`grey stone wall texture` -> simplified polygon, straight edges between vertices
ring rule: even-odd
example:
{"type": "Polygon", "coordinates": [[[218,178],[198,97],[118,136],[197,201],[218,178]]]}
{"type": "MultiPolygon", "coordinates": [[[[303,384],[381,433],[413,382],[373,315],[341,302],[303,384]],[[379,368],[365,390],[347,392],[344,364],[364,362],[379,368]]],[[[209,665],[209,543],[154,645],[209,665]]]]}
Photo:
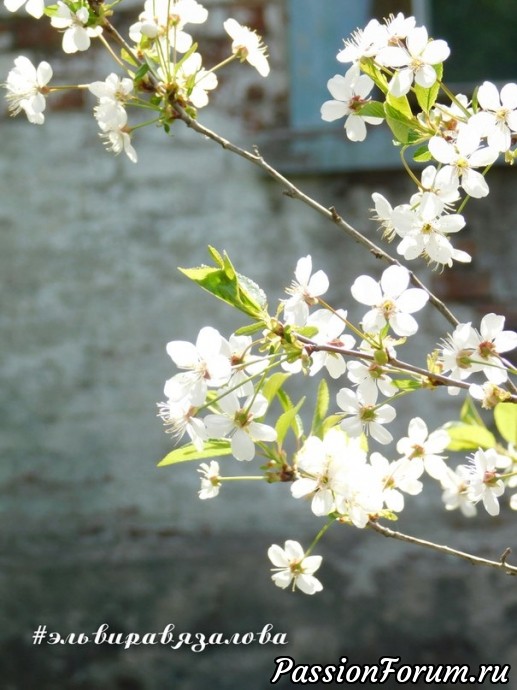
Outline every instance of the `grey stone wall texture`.
{"type": "MultiPolygon", "coordinates": [[[[284,196],[281,189],[257,169],[178,125],[170,138],[151,128],[139,132],[135,142],[140,160],[137,166],[103,151],[87,96],[50,107],[44,127],[31,126],[22,118],[0,118],[0,380],[0,513],[0,687],[4,690],[215,690],[266,689],[277,657],[288,653],[300,663],[375,663],[381,656],[400,656],[403,663],[514,664],[509,687],[517,688],[517,583],[510,577],[347,527],[332,530],[321,544],[323,593],[311,598],[275,588],[270,579],[267,546],[293,537],[307,544],[320,526],[302,502],[288,500],[288,486],[226,486],[218,500],[197,501],[198,477],[193,466],[157,469],[156,464],[171,446],[155,413],[164,382],[175,371],[164,349],[169,339],[193,339],[202,325],[213,325],[227,334],[242,323],[235,313],[201,294],[176,269],[205,262],[207,243],[226,250],[242,272],[256,280],[272,298],[281,297],[298,258],[309,253],[331,278],[330,301],[348,307],[349,285],[362,271],[380,275],[379,263],[306,206],[284,196]],[[269,623],[289,639],[286,647],[256,644],[210,648],[202,652],[158,646],[32,645],[32,633],[40,624],[63,634],[93,631],[106,622],[112,632],[158,632],[171,622],[178,632],[256,633],[269,623]]],[[[212,22],[199,31],[217,56],[223,18],[231,15],[256,26],[267,35],[273,67],[272,78],[263,82],[250,68],[230,69],[214,102],[201,116],[201,122],[247,147],[288,125],[286,95],[289,85],[284,2],[211,2],[212,22]]],[[[474,320],[490,309],[506,314],[509,327],[516,327],[515,169],[493,170],[490,197],[468,208],[469,229],[464,233],[474,257],[473,266],[429,279],[463,319],[474,320]]],[[[505,508],[496,520],[483,515],[471,521],[442,510],[439,492],[429,489],[401,515],[400,530],[496,559],[507,546],[516,548],[515,515],[505,508]]],[[[310,176],[299,170],[293,182],[374,238],[376,225],[369,219],[372,191],[381,191],[396,203],[406,198],[411,188],[400,170],[310,176]]],[[[106,74],[111,67],[101,52],[65,59],[51,32],[33,28],[32,20],[2,12],[0,16],[0,80],[19,53],[50,60],[61,79],[90,80],[90,73],[106,74]]],[[[438,392],[400,402],[400,432],[415,412],[440,424],[458,414],[457,400],[438,392]]],[[[417,362],[448,329],[441,317],[429,309],[409,357],[417,362]]],[[[138,5],[123,3],[129,17],[138,5]]]]}

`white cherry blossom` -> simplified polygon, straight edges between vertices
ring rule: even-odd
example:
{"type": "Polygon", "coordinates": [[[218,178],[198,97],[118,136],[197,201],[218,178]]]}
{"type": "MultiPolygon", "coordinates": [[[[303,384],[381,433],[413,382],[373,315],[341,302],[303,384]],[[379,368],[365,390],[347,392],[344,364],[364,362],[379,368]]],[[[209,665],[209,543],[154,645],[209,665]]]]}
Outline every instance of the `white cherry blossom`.
{"type": "MultiPolygon", "coordinates": [[[[450,373],[451,378],[462,380],[466,380],[473,373],[479,370],[479,365],[476,364],[472,356],[478,341],[475,331],[470,323],[458,324],[452,334],[447,337],[443,344],[440,354],[440,360],[445,374],[450,373]]],[[[459,388],[454,388],[448,387],[448,391],[451,395],[459,392],[459,388]]]]}
{"type": "Polygon", "coordinates": [[[442,169],[438,170],[434,165],[429,165],[422,171],[421,178],[422,190],[412,196],[410,202],[410,206],[418,206],[420,213],[425,217],[434,218],[438,216],[446,209],[450,208],[460,197],[457,184],[456,186],[448,173],[442,169]]]}
{"type": "Polygon", "coordinates": [[[428,300],[427,292],[419,288],[408,288],[410,277],[409,271],[402,266],[392,265],[383,272],[380,282],[367,275],[363,275],[357,278],[351,287],[352,296],[359,302],[372,307],[365,315],[362,320],[362,327],[366,332],[377,333],[388,324],[398,336],[412,336],[418,329],[418,324],[411,314],[422,309],[428,300]]]}
{"type": "Polygon", "coordinates": [[[342,429],[354,437],[360,436],[363,432],[369,435],[381,444],[389,444],[393,439],[392,435],[383,425],[393,421],[396,415],[395,409],[390,405],[381,403],[377,405],[377,389],[368,389],[355,392],[351,389],[341,388],[337,394],[336,400],[339,407],[347,416],[339,423],[342,429]]]}
{"type": "Polygon", "coordinates": [[[169,48],[180,53],[185,53],[191,48],[193,41],[192,36],[183,30],[188,23],[204,23],[208,16],[208,11],[199,3],[195,0],[147,0],[144,4],[144,11],[139,15],[138,22],[134,23],[129,29],[130,38],[137,43],[144,37],[150,39],[166,40],[160,43],[160,50],[165,57],[169,48]]]}
{"type": "MultiPolygon", "coordinates": [[[[319,332],[310,339],[319,346],[328,344],[346,349],[352,349],[355,343],[355,339],[351,335],[343,334],[346,326],[345,321],[347,317],[347,312],[341,309],[334,312],[324,309],[319,309],[309,315],[306,326],[316,326],[319,332]]],[[[324,351],[316,351],[311,354],[311,364],[308,372],[312,377],[324,367],[333,379],[338,379],[345,373],[347,365],[343,356],[339,353],[324,351]]]]}
{"type": "Polygon", "coordinates": [[[48,90],[47,85],[53,74],[50,64],[44,61],[35,67],[29,59],[24,56],[19,56],[14,61],[14,68],[9,71],[5,85],[10,114],[14,116],[23,110],[31,124],[43,124],[46,105],[46,94],[48,90]]]}
{"type": "Polygon", "coordinates": [[[202,450],[205,442],[208,438],[204,422],[195,416],[197,408],[191,406],[188,401],[183,400],[179,402],[173,401],[158,403],[159,415],[167,428],[167,432],[172,434],[177,440],[181,439],[186,432],[197,450],[202,450]]]}
{"type": "Polygon", "coordinates": [[[202,58],[200,54],[195,52],[181,63],[174,76],[177,86],[180,90],[184,91],[187,99],[197,108],[205,107],[209,103],[208,92],[214,90],[218,84],[218,80],[216,74],[208,71],[202,67],[202,58]]]}
{"type": "Polygon", "coordinates": [[[209,464],[205,463],[202,463],[197,471],[201,474],[201,487],[198,493],[200,499],[205,500],[216,497],[219,493],[221,485],[220,468],[217,461],[212,460],[209,464]]]}
{"type": "Polygon", "coordinates": [[[420,467],[420,473],[424,470],[435,479],[441,479],[446,472],[447,466],[444,461],[443,453],[449,444],[450,438],[446,430],[439,429],[429,434],[427,425],[423,419],[415,416],[409,423],[408,430],[408,436],[400,439],[397,443],[397,451],[407,459],[416,467],[420,467]]]}
{"type": "Polygon", "coordinates": [[[295,271],[295,279],[285,291],[292,296],[284,302],[284,312],[287,323],[303,326],[306,322],[309,314],[309,306],[314,306],[317,302],[317,298],[326,293],[329,286],[329,281],[327,276],[322,270],[318,270],[316,273],[312,274],[312,257],[309,255],[299,259],[295,271]]]}
{"type": "Polygon", "coordinates": [[[493,83],[486,81],[478,88],[477,99],[481,110],[471,118],[470,122],[480,127],[482,134],[486,136],[488,145],[498,151],[503,152],[510,149],[512,142],[512,133],[517,132],[517,84],[511,83],[504,85],[500,92],[493,83]]]}
{"type": "Polygon", "coordinates": [[[472,356],[490,382],[494,384],[503,384],[508,378],[508,371],[501,361],[500,355],[517,347],[517,332],[504,330],[505,317],[491,313],[484,316],[480,325],[480,332],[475,335],[476,342],[475,346],[475,350],[472,356]]]}
{"type": "Polygon", "coordinates": [[[392,218],[395,230],[402,239],[397,248],[397,252],[402,255],[408,260],[413,260],[421,256],[431,263],[452,266],[453,261],[467,263],[471,261],[470,255],[466,251],[455,249],[447,236],[459,232],[465,225],[465,218],[459,214],[449,214],[435,213],[435,204],[429,203],[422,207],[412,208],[407,206],[394,209],[392,218]]]}
{"type": "Polygon", "coordinates": [[[222,438],[230,435],[232,452],[235,458],[242,461],[249,461],[253,459],[256,451],[254,443],[259,441],[271,442],[276,440],[276,432],[274,428],[268,425],[255,421],[256,418],[261,418],[267,410],[268,403],[264,395],[258,394],[247,399],[244,403],[240,402],[236,394],[232,391],[226,394],[222,390],[218,404],[221,409],[221,414],[209,414],[204,419],[209,438],[222,438]]]}
{"type": "Polygon", "coordinates": [[[355,464],[353,470],[348,473],[344,491],[338,498],[337,509],[341,515],[359,529],[365,528],[371,518],[378,515],[384,509],[384,484],[382,474],[370,464],[355,464]]]}
{"type": "Polygon", "coordinates": [[[322,583],[313,575],[320,566],[323,558],[318,555],[306,556],[302,547],[299,542],[292,540],[287,540],[283,548],[275,544],[268,549],[268,556],[275,568],[271,569],[276,572],[271,576],[276,586],[285,589],[292,583],[293,589],[298,588],[305,593],[311,595],[322,590],[322,583]]]}
{"type": "Polygon", "coordinates": [[[89,12],[87,6],[81,6],[76,10],[71,10],[62,0],[58,0],[56,12],[51,18],[51,25],[58,29],[64,30],[62,42],[63,51],[68,54],[85,51],[90,47],[92,37],[99,36],[102,32],[102,27],[88,27],[87,24],[89,20],[89,12]]]}
{"type": "Polygon", "coordinates": [[[384,21],[386,27],[387,37],[387,44],[395,44],[407,38],[408,34],[412,32],[416,25],[416,19],[412,16],[406,17],[402,12],[398,12],[397,15],[390,14],[384,21]]]}
{"type": "Polygon", "coordinates": [[[327,86],[331,94],[335,100],[326,101],[321,107],[321,116],[324,121],[333,121],[342,117],[346,117],[344,128],[348,138],[352,141],[364,141],[367,134],[366,124],[377,125],[383,123],[383,118],[363,115],[359,112],[362,106],[368,102],[368,97],[374,85],[373,80],[368,76],[361,73],[358,65],[353,65],[344,76],[336,75],[328,81],[327,86]]]}
{"type": "Polygon", "coordinates": [[[268,76],[270,69],[266,53],[267,49],[259,35],[245,26],[241,26],[235,19],[231,18],[225,21],[223,25],[226,31],[232,39],[232,53],[238,57],[241,61],[245,60],[257,70],[260,75],[264,77],[268,76]]]}
{"type": "Polygon", "coordinates": [[[442,496],[442,500],[445,505],[445,510],[450,511],[460,509],[465,517],[472,517],[476,515],[477,511],[475,504],[469,494],[469,488],[470,474],[468,470],[465,466],[461,465],[454,470],[448,467],[440,480],[443,491],[442,496]]]}
{"type": "Polygon", "coordinates": [[[364,29],[358,29],[352,33],[351,38],[344,41],[345,47],[337,54],[337,60],[344,63],[353,62],[355,63],[366,57],[374,57],[380,49],[386,45],[388,40],[388,31],[386,26],[381,24],[377,19],[371,19],[364,29]]]}
{"type": "Polygon", "coordinates": [[[364,392],[378,389],[385,397],[390,397],[397,393],[398,390],[392,382],[392,380],[384,371],[382,366],[378,365],[375,361],[365,362],[357,360],[348,361],[347,368],[347,377],[352,383],[357,385],[357,391],[364,392]]]}
{"type": "Polygon", "coordinates": [[[498,499],[504,492],[505,488],[504,482],[499,477],[497,471],[497,467],[503,465],[508,465],[509,459],[499,455],[494,449],[484,450],[480,449],[471,457],[469,465],[466,466],[468,473],[468,497],[474,502],[482,501],[485,508],[491,517],[499,514],[500,510],[498,499]]]}
{"type": "Polygon", "coordinates": [[[227,382],[231,373],[231,367],[228,358],[222,354],[223,340],[219,332],[211,327],[205,327],[200,330],[195,345],[189,342],[178,340],[172,341],[167,344],[167,352],[178,368],[185,371],[174,376],[166,382],[164,392],[167,399],[177,402],[183,400],[187,401],[195,407],[204,404],[206,398],[208,387],[219,387],[227,382]]]}
{"type": "Polygon", "coordinates": [[[426,27],[415,27],[407,34],[406,47],[389,45],[381,50],[376,58],[377,62],[382,65],[396,70],[389,84],[389,90],[394,96],[399,97],[408,93],[413,82],[424,88],[430,88],[436,82],[437,76],[436,71],[433,66],[444,62],[450,54],[450,50],[445,40],[429,40],[426,27]]]}
{"type": "Polygon", "coordinates": [[[41,18],[43,16],[45,8],[44,0],[4,0],[4,5],[7,10],[11,12],[17,12],[24,5],[27,13],[37,19],[41,18]]]}
{"type": "Polygon", "coordinates": [[[506,391],[495,384],[488,381],[481,385],[477,384],[471,384],[469,387],[469,393],[472,398],[481,402],[481,407],[484,409],[493,409],[499,402],[503,402],[510,397],[509,391],[506,391]]]}
{"type": "Polygon", "coordinates": [[[370,463],[375,471],[379,476],[383,486],[383,500],[387,509],[396,512],[401,512],[404,507],[404,493],[411,495],[417,495],[423,490],[423,484],[419,480],[421,473],[420,468],[406,458],[391,462],[378,452],[373,452],[370,457],[370,463]]]}
{"type": "Polygon", "coordinates": [[[311,511],[318,516],[327,515],[336,509],[336,495],[343,492],[345,484],[345,475],[344,458],[347,454],[348,446],[345,434],[337,428],[331,428],[325,435],[323,440],[315,436],[309,436],[296,456],[296,466],[299,477],[291,486],[291,492],[294,498],[311,497],[311,511]]]}
{"type": "Polygon", "coordinates": [[[489,194],[489,188],[482,174],[475,169],[491,165],[497,158],[499,154],[498,149],[481,145],[481,134],[475,125],[460,124],[456,141],[449,141],[440,136],[433,136],[429,142],[429,151],[436,160],[444,165],[444,169],[450,177],[451,185],[461,186],[472,198],[483,198],[489,194]]]}

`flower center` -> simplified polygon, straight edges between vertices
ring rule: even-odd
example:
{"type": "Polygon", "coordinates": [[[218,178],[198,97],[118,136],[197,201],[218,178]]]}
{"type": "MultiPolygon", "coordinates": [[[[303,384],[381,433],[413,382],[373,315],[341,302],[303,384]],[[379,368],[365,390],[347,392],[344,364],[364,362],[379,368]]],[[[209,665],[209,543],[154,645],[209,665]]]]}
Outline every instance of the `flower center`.
{"type": "Polygon", "coordinates": [[[363,422],[367,423],[375,421],[376,417],[376,411],[374,405],[370,404],[371,405],[366,405],[362,407],[359,414],[360,418],[363,422]]]}
{"type": "Polygon", "coordinates": [[[505,123],[510,111],[506,108],[502,108],[498,110],[497,110],[495,114],[496,120],[499,123],[505,123]]]}
{"type": "Polygon", "coordinates": [[[456,363],[459,369],[466,369],[470,368],[471,364],[470,354],[470,350],[462,349],[457,353],[456,358],[456,363]]]}
{"type": "Polygon", "coordinates": [[[248,411],[244,409],[240,409],[235,413],[234,420],[236,426],[240,428],[244,428],[251,422],[253,415],[248,411]]]}
{"type": "Polygon", "coordinates": [[[385,299],[379,307],[379,308],[387,322],[396,312],[396,306],[394,301],[389,299],[385,299]]]}
{"type": "Polygon", "coordinates": [[[495,346],[492,341],[484,341],[478,345],[478,350],[479,354],[483,359],[487,359],[496,354],[495,346]]]}
{"type": "Polygon", "coordinates": [[[411,447],[413,448],[412,452],[410,456],[410,459],[419,458],[423,457],[425,454],[425,450],[422,445],[415,444],[411,447]]]}

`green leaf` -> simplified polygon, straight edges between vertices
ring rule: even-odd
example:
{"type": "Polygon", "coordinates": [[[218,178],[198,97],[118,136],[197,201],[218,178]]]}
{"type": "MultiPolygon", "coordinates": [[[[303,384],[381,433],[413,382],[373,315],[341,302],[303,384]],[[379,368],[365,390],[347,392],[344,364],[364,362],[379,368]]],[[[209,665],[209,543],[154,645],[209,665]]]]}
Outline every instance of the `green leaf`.
{"type": "Polygon", "coordinates": [[[492,448],[496,445],[496,440],[493,434],[486,428],[476,425],[465,424],[460,422],[452,422],[443,426],[449,435],[451,440],[447,448],[451,451],[477,450],[479,448],[487,449],[492,448]]]}
{"type": "Polygon", "coordinates": [[[463,423],[478,426],[484,427],[486,426],[481,417],[471,397],[467,396],[462,406],[460,413],[460,419],[463,423]]]}
{"type": "Polygon", "coordinates": [[[377,101],[369,101],[359,109],[358,113],[362,116],[377,117],[384,119],[385,115],[384,108],[382,103],[377,101]]]}
{"type": "Polygon", "coordinates": [[[427,162],[432,160],[432,156],[429,150],[427,145],[424,145],[417,148],[413,155],[413,160],[417,162],[427,162]]]}
{"type": "Polygon", "coordinates": [[[317,393],[316,402],[313,419],[311,427],[311,435],[315,435],[321,437],[323,436],[323,422],[328,410],[330,399],[328,384],[325,379],[321,379],[317,393]]]}
{"type": "Polygon", "coordinates": [[[305,401],[305,396],[298,402],[296,406],[292,406],[291,402],[287,395],[284,391],[279,391],[279,397],[282,399],[287,401],[286,406],[286,410],[278,419],[275,426],[278,444],[281,446],[290,427],[292,429],[295,436],[298,440],[303,434],[303,428],[298,412],[305,401]]]}
{"type": "Polygon", "coordinates": [[[397,97],[388,92],[386,96],[386,102],[390,108],[398,112],[401,117],[403,117],[408,121],[413,121],[413,113],[409,104],[407,96],[403,96],[397,97]]]}
{"type": "Polygon", "coordinates": [[[418,381],[411,379],[397,379],[392,381],[393,385],[395,385],[399,390],[404,391],[413,391],[422,388],[422,383],[418,381]]]}
{"type": "Polygon", "coordinates": [[[267,318],[267,302],[266,297],[262,290],[250,279],[240,275],[236,272],[229,258],[225,252],[222,256],[213,247],[209,247],[209,252],[216,263],[216,267],[203,266],[189,269],[179,268],[181,272],[211,294],[255,319],[262,320],[267,318]]]}
{"type": "Polygon", "coordinates": [[[509,443],[517,445],[517,405],[513,403],[503,402],[496,405],[494,409],[494,417],[497,428],[502,437],[509,443]]]}
{"type": "Polygon", "coordinates": [[[264,324],[260,322],[256,322],[239,328],[235,331],[235,335],[252,335],[257,332],[264,328],[264,324]]]}
{"type": "Polygon", "coordinates": [[[299,326],[301,327],[296,327],[295,333],[308,338],[313,338],[319,331],[318,327],[312,326],[299,326]]]}
{"type": "Polygon", "coordinates": [[[147,63],[143,63],[137,71],[134,76],[134,80],[137,81],[141,80],[149,71],[150,69],[149,65],[147,63]]]}
{"type": "Polygon", "coordinates": [[[127,63],[133,66],[134,67],[139,67],[139,65],[128,51],[124,49],[121,49],[121,58],[127,63]]]}
{"type": "Polygon", "coordinates": [[[385,76],[379,68],[375,64],[373,58],[362,58],[360,62],[361,70],[371,78],[379,89],[385,94],[387,93],[388,89],[388,82],[385,76]]]}
{"type": "Polygon", "coordinates": [[[414,89],[420,108],[426,113],[428,113],[434,105],[440,90],[440,83],[443,73],[443,63],[441,63],[433,66],[437,75],[437,79],[434,85],[429,88],[425,88],[419,85],[415,82],[414,89]]]}
{"type": "Polygon", "coordinates": [[[290,377],[290,373],[276,372],[266,380],[264,384],[261,389],[261,393],[265,396],[269,404],[271,404],[271,402],[287,379],[290,377]]]}
{"type": "Polygon", "coordinates": [[[397,141],[403,144],[410,144],[417,140],[420,136],[418,132],[415,129],[415,123],[412,116],[407,116],[405,113],[391,105],[387,100],[384,106],[386,121],[397,141]]]}
{"type": "Polygon", "coordinates": [[[190,461],[204,459],[208,459],[232,454],[230,441],[226,439],[212,440],[206,441],[202,450],[198,450],[192,443],[175,449],[166,455],[158,464],[159,467],[190,461]]]}

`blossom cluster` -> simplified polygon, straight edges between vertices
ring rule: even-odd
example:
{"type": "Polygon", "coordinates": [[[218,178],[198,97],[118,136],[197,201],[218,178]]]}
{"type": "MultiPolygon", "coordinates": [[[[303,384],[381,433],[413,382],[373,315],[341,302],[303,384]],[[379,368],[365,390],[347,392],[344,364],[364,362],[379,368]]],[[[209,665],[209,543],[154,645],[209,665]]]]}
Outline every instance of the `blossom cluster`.
{"type": "MultiPolygon", "coordinates": [[[[201,501],[217,497],[225,480],[250,479],[289,483],[291,497],[305,501],[314,515],[327,521],[307,551],[294,539],[268,549],[275,585],[313,594],[323,589],[315,574],[323,560],[311,551],[330,524],[348,524],[363,529],[382,519],[393,520],[403,511],[407,497],[421,494],[425,475],[440,483],[445,508],[473,516],[480,503],[492,517],[500,512],[499,500],[507,488],[517,487],[517,454],[514,446],[517,396],[510,376],[516,372],[506,357],[517,345],[517,333],[505,329],[504,315],[485,314],[478,327],[452,319],[454,328],[428,356],[426,369],[401,361],[397,353],[419,330],[416,316],[434,296],[393,256],[380,276],[360,275],[352,283],[346,308],[328,305],[329,278],[323,270],[313,271],[311,255],[300,258],[274,314],[268,310],[266,297],[253,282],[237,273],[228,258],[209,248],[217,266],[181,270],[215,296],[251,317],[253,323],[226,337],[211,325],[201,328],[195,342],[172,340],[166,350],[178,371],[166,381],[158,415],[177,442],[187,436],[187,444],[175,448],[160,464],[206,459],[198,469],[201,501]],[[421,416],[411,417],[406,436],[396,440],[389,426],[396,417],[396,400],[415,391],[442,386],[452,395],[464,390],[486,410],[494,410],[495,426],[507,444],[499,443],[480,417],[469,408],[458,425],[452,422],[430,432],[421,416]],[[294,403],[283,386],[295,375],[321,378],[308,433],[298,413],[305,400],[294,403]],[[261,457],[260,476],[223,477],[218,458],[227,455],[246,463],[261,457]],[[467,449],[474,451],[455,468],[448,453],[467,449]],[[349,318],[352,301],[365,308],[356,324],[349,318]],[[337,384],[332,402],[326,374],[337,384]]],[[[364,141],[368,125],[387,123],[404,154],[413,148],[413,160],[427,164],[418,177],[406,166],[418,189],[407,202],[393,207],[381,193],[373,193],[375,216],[387,241],[398,240],[397,252],[406,262],[420,258],[441,268],[472,259],[450,241],[467,225],[462,212],[468,200],[488,196],[487,171],[500,156],[513,163],[517,136],[517,85],[481,84],[474,99],[448,91],[442,81],[443,65],[450,53],[446,41],[432,39],[414,18],[400,13],[381,22],[373,18],[364,29],[357,30],[336,57],[350,68],[327,82],[332,99],[322,104],[321,115],[326,122],[345,117],[345,132],[350,141],[364,141]],[[374,87],[385,101],[373,100],[374,87]],[[448,103],[438,100],[442,90],[448,103]]],[[[99,80],[74,87],[88,90],[97,100],[92,112],[108,149],[137,163],[132,132],[146,125],[157,124],[167,132],[176,119],[196,117],[218,85],[217,71],[232,60],[249,63],[263,78],[269,74],[269,63],[261,36],[229,17],[223,26],[231,41],[228,58],[207,70],[189,27],[207,22],[208,10],[196,0],[147,0],[124,40],[111,24],[112,5],[66,0],[47,7],[43,0],[3,0],[8,11],[24,9],[35,18],[50,17],[50,25],[62,33],[62,49],[67,54],[87,51],[94,39],[105,45],[120,69],[99,80]],[[130,125],[129,108],[153,114],[151,120],[130,125]]],[[[54,73],[47,61],[36,66],[25,56],[18,56],[5,84],[11,115],[24,111],[30,123],[44,124],[47,96],[66,87],[49,85],[54,73]]],[[[510,498],[510,506],[517,511],[517,493],[510,498]]]]}
{"type": "Polygon", "coordinates": [[[386,19],[384,24],[373,18],[364,29],[358,29],[337,56],[339,63],[353,63],[344,75],[336,75],[329,80],[328,87],[333,99],[322,104],[321,117],[329,122],[346,116],[345,131],[351,141],[363,141],[367,135],[366,124],[378,125],[386,118],[400,144],[418,146],[417,159],[425,162],[434,161],[422,171],[420,180],[415,180],[419,189],[407,203],[392,208],[388,200],[378,193],[373,194],[376,215],[388,240],[398,239],[397,252],[407,260],[423,257],[431,264],[452,266],[453,262],[468,262],[472,259],[468,253],[453,246],[450,239],[465,226],[465,220],[459,209],[469,197],[479,199],[488,195],[489,189],[484,174],[502,153],[511,164],[514,158],[513,147],[517,138],[517,83],[508,83],[499,90],[493,83],[486,81],[477,89],[475,102],[470,103],[466,95],[447,93],[452,102],[443,104],[437,101],[444,61],[448,58],[450,51],[446,41],[430,39],[425,27],[416,25],[416,19],[399,14],[386,19]],[[423,110],[414,114],[406,95],[412,90],[423,110]],[[386,95],[386,104],[371,100],[370,94],[375,86],[386,95]],[[400,132],[401,120],[406,126],[400,132]]]}
{"type": "MultiPolygon", "coordinates": [[[[414,315],[426,306],[430,294],[420,287],[410,287],[410,272],[396,263],[384,270],[379,280],[361,274],[351,285],[351,299],[368,308],[357,324],[351,323],[346,309],[333,309],[324,299],[331,284],[324,270],[313,270],[311,255],[300,258],[274,318],[264,313],[256,336],[235,333],[227,340],[213,327],[202,328],[195,343],[171,341],[166,350],[180,371],[166,381],[164,391],[167,401],[160,404],[160,418],[178,439],[187,433],[194,448],[201,452],[215,441],[227,440],[226,450],[239,461],[252,461],[258,453],[266,459],[261,479],[291,482],[291,496],[308,501],[313,515],[362,528],[381,518],[392,519],[405,508],[405,495],[415,496],[422,491],[424,473],[441,484],[446,510],[459,509],[467,516],[473,515],[480,501],[492,516],[499,511],[498,499],[507,485],[498,471],[504,469],[511,474],[514,462],[513,455],[479,448],[466,465],[451,468],[446,454],[452,438],[445,427],[430,432],[424,420],[416,416],[409,422],[407,435],[395,442],[396,453],[377,450],[371,445],[389,446],[395,439],[387,428],[397,415],[393,401],[412,390],[400,376],[405,364],[397,359],[396,349],[419,331],[414,315]],[[350,384],[337,390],[334,413],[308,434],[297,434],[299,446],[289,462],[282,444],[284,435],[280,418],[274,426],[263,422],[272,405],[271,383],[275,376],[287,377],[302,373],[312,377],[325,371],[335,381],[348,378],[350,384]],[[273,374],[274,368],[285,373],[273,374]]],[[[501,355],[517,346],[517,334],[504,329],[504,317],[490,314],[483,318],[479,332],[469,324],[460,324],[438,350],[436,360],[439,371],[450,374],[447,388],[456,392],[470,374],[484,374],[494,401],[506,399],[498,385],[508,380],[508,369],[501,355]]],[[[284,550],[275,545],[269,555],[276,568],[273,578],[279,587],[296,586],[310,594],[320,590],[314,575],[315,562],[290,540],[284,550]]],[[[219,462],[213,460],[200,466],[201,486],[198,496],[203,500],[216,497],[227,477],[223,476],[219,462]]],[[[472,397],[488,396],[486,385],[471,384],[472,397]]],[[[413,375],[415,389],[426,383],[413,375]]]]}
{"type": "Polygon", "coordinates": [[[218,86],[216,71],[232,60],[247,61],[263,78],[269,74],[269,64],[265,46],[257,33],[230,18],[224,22],[224,28],[231,41],[229,57],[207,70],[193,38],[188,31],[190,25],[198,25],[207,21],[209,11],[196,0],[145,0],[143,11],[130,27],[127,41],[114,29],[109,20],[112,6],[80,0],[58,0],[56,4],[45,7],[44,0],[4,0],[5,8],[14,13],[24,7],[37,20],[48,14],[52,27],[62,33],[62,50],[68,54],[88,51],[94,38],[103,43],[123,71],[123,75],[112,73],[103,81],[69,87],[49,85],[53,70],[46,61],[36,66],[25,56],[18,57],[4,84],[11,114],[16,115],[23,109],[30,123],[43,124],[47,97],[52,93],[68,88],[86,88],[99,99],[93,111],[106,147],[116,154],[124,152],[132,162],[137,162],[137,155],[131,140],[133,131],[145,125],[158,124],[167,131],[178,116],[178,108],[184,109],[192,116],[209,103],[209,93],[218,86]],[[152,111],[154,118],[130,126],[127,109],[130,105],[141,112],[152,111]]]}

